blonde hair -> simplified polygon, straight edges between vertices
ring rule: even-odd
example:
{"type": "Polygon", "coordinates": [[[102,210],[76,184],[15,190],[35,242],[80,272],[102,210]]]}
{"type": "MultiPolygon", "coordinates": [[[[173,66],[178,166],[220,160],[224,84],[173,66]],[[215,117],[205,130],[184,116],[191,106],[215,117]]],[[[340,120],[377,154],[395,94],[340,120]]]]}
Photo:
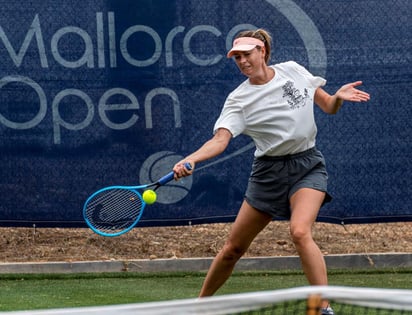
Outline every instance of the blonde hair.
{"type": "MultiPolygon", "coordinates": [[[[271,51],[272,38],[268,31],[267,31],[263,29],[259,29],[255,30],[249,30],[240,32],[236,37],[236,38],[243,37],[250,37],[262,40],[265,46],[265,60],[266,64],[268,64],[270,59],[271,51]]],[[[260,49],[259,45],[257,48],[260,49]]]]}

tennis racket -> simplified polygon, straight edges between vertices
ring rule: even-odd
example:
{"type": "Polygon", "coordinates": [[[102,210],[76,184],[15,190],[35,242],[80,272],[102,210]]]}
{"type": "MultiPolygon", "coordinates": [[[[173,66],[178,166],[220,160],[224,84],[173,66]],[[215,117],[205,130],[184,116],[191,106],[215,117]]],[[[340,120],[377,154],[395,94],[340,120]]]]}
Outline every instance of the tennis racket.
{"type": "MultiPolygon", "coordinates": [[[[174,177],[174,172],[172,171],[157,181],[153,183],[137,186],[111,186],[100,189],[88,197],[83,207],[83,217],[88,226],[96,233],[102,236],[111,237],[118,236],[128,232],[138,223],[142,215],[146,205],[139,190],[143,190],[149,188],[155,190],[171,181],[174,177]]],[[[193,169],[189,163],[184,163],[187,170],[193,169]]]]}

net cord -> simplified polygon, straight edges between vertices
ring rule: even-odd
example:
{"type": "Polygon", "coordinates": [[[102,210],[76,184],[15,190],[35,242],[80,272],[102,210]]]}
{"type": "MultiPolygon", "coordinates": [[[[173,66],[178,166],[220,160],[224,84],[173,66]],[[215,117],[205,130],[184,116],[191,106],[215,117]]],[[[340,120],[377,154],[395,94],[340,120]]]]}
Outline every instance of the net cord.
{"type": "Polygon", "coordinates": [[[128,304],[108,306],[29,311],[5,312],[0,312],[0,314],[19,315],[61,315],[65,314],[76,315],[123,315],[140,314],[151,315],[188,314],[219,315],[239,313],[261,308],[268,305],[284,302],[298,300],[306,300],[310,295],[319,294],[325,299],[329,299],[343,303],[352,304],[369,307],[378,307],[387,309],[412,311],[412,290],[363,288],[330,286],[310,286],[279,290],[226,295],[209,297],[198,299],[187,299],[168,301],[128,304]]]}

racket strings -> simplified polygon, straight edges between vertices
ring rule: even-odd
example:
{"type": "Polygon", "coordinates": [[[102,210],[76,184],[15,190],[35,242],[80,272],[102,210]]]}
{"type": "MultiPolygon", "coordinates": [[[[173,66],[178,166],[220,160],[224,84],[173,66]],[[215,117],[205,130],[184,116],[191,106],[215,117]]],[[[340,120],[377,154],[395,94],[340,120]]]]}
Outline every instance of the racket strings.
{"type": "Polygon", "coordinates": [[[98,230],[105,233],[114,233],[128,228],[132,226],[140,216],[143,206],[141,198],[138,193],[131,190],[118,188],[120,189],[110,189],[99,193],[89,200],[89,201],[85,208],[85,216],[91,225],[98,230]]]}

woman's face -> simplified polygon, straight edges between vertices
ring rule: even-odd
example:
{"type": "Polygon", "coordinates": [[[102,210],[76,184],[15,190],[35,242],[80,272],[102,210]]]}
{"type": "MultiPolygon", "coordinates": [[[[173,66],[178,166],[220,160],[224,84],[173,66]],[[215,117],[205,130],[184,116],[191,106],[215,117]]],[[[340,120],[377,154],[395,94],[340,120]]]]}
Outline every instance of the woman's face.
{"type": "Polygon", "coordinates": [[[266,65],[264,58],[264,48],[259,49],[255,48],[249,51],[240,51],[235,53],[234,56],[235,61],[238,67],[243,74],[248,77],[251,78],[260,74],[263,66],[264,68],[266,65]]]}

